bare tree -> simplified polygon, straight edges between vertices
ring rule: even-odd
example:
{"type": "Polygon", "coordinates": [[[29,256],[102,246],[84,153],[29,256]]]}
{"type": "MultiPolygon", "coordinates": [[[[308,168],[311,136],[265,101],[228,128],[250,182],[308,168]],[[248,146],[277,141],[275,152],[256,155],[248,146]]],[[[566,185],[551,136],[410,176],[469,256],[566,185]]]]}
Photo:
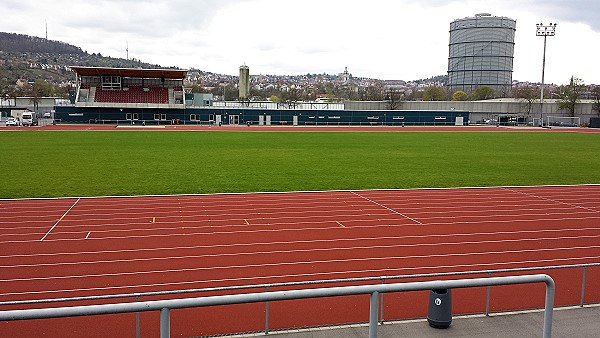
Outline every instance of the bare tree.
{"type": "Polygon", "coordinates": [[[292,109],[295,108],[299,100],[300,102],[300,93],[298,89],[296,88],[290,88],[287,90],[285,90],[280,93],[280,103],[283,105],[287,106],[288,109],[292,109]]]}
{"type": "Polygon", "coordinates": [[[363,90],[362,95],[362,100],[367,101],[380,101],[384,100],[385,96],[384,95],[384,88],[383,83],[379,82],[377,82],[376,84],[370,85],[363,90]]]}
{"type": "Polygon", "coordinates": [[[578,78],[571,77],[569,84],[560,86],[557,94],[559,99],[559,109],[566,109],[571,117],[575,117],[575,110],[576,106],[580,99],[585,88],[584,81],[578,78]]]}
{"type": "Polygon", "coordinates": [[[385,100],[387,101],[388,109],[391,110],[395,110],[400,108],[404,102],[405,100],[405,95],[403,91],[399,89],[395,88],[387,88],[385,96],[385,100]]]}
{"type": "Polygon", "coordinates": [[[528,115],[531,113],[533,105],[539,97],[539,93],[536,87],[530,86],[520,87],[513,90],[513,96],[519,99],[525,109],[525,111],[528,115]]]}
{"type": "Polygon", "coordinates": [[[33,104],[35,112],[38,112],[39,103],[43,97],[53,96],[54,90],[51,84],[44,80],[38,79],[32,84],[27,86],[27,93],[30,98],[30,102],[33,104]]]}

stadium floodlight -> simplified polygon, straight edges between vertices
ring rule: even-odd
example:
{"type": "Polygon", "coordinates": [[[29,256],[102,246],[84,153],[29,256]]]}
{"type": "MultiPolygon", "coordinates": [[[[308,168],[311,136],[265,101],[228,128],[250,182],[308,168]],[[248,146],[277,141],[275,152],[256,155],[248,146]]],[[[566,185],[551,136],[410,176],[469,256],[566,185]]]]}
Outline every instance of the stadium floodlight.
{"type": "Polygon", "coordinates": [[[536,36],[543,36],[544,38],[543,56],[542,69],[541,91],[540,98],[540,121],[543,126],[543,113],[544,89],[545,62],[546,58],[546,40],[548,36],[554,36],[557,23],[550,23],[549,25],[545,25],[542,23],[536,25],[536,36]]]}

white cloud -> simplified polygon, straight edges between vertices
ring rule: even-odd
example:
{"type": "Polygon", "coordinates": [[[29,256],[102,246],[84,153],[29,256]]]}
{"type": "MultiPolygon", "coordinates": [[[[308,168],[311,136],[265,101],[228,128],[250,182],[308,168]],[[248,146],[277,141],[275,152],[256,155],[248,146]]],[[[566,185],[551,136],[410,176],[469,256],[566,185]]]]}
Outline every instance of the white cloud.
{"type": "Polygon", "coordinates": [[[600,41],[600,25],[594,15],[600,11],[600,2],[589,0],[562,1],[558,0],[489,0],[484,2],[472,0],[451,1],[439,0],[374,0],[363,2],[335,0],[324,1],[246,0],[214,0],[192,1],[181,0],[121,1],[114,0],[80,1],[57,0],[49,2],[4,0],[0,5],[0,10],[12,20],[0,20],[0,30],[39,36],[44,36],[44,20],[48,21],[49,38],[74,44],[89,52],[97,52],[115,57],[125,57],[125,45],[129,43],[130,56],[165,66],[194,67],[204,70],[234,75],[242,63],[249,65],[252,74],[273,74],[338,73],[346,67],[356,76],[407,80],[445,74],[447,69],[449,25],[452,20],[484,12],[516,19],[517,25],[513,79],[540,81],[543,38],[535,37],[535,23],[558,22],[556,36],[548,38],[546,77],[547,82],[565,83],[572,74],[589,83],[600,83],[600,72],[595,71],[595,56],[600,53],[600,47],[593,41],[600,41]]]}

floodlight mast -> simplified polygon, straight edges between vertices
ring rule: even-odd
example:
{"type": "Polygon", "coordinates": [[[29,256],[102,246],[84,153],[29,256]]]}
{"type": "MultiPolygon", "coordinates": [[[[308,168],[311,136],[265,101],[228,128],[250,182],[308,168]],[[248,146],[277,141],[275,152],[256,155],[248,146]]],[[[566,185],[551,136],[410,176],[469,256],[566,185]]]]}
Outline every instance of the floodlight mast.
{"type": "Polygon", "coordinates": [[[545,25],[542,23],[536,25],[536,36],[543,36],[544,38],[543,56],[542,69],[542,73],[540,101],[540,123],[543,127],[543,114],[544,92],[545,85],[544,82],[545,69],[546,53],[546,40],[548,36],[554,36],[557,23],[550,23],[549,25],[545,25]]]}

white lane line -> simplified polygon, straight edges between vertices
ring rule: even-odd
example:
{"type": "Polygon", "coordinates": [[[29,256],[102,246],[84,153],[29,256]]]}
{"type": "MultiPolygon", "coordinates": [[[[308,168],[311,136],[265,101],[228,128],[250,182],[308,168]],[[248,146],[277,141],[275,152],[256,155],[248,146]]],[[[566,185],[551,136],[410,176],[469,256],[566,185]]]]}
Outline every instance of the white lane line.
{"type": "MultiPolygon", "coordinates": [[[[161,237],[209,235],[236,234],[259,233],[272,233],[292,231],[327,230],[336,229],[340,228],[336,226],[334,227],[317,227],[295,228],[255,230],[242,230],[206,232],[197,231],[186,233],[150,234],[146,234],[119,236],[105,236],[96,239],[102,240],[147,238],[161,237]]],[[[560,221],[575,220],[579,221],[598,220],[600,217],[585,217],[583,218],[556,218],[520,220],[519,219],[501,220],[486,220],[472,221],[450,222],[431,222],[426,224],[431,225],[469,225],[473,224],[480,225],[484,224],[529,223],[534,223],[542,221],[560,221]]],[[[352,226],[356,229],[363,228],[374,228],[382,226],[389,227],[394,227],[415,226],[407,224],[385,224],[387,225],[367,226],[352,226]]],[[[9,240],[5,241],[0,241],[0,244],[11,243],[28,243],[32,240],[9,240]]],[[[111,230],[103,231],[97,230],[96,232],[108,233],[117,232],[132,232],[132,228],[127,230],[111,230]]],[[[298,225],[302,223],[275,223],[263,225],[276,225],[280,224],[287,225],[298,225]]],[[[57,239],[52,241],[73,241],[81,239],[57,239]]],[[[142,232],[149,229],[133,229],[133,230],[142,232]]],[[[238,225],[229,227],[242,227],[238,225]]],[[[596,230],[599,228],[590,228],[596,230]]],[[[558,229],[561,231],[564,229],[558,229]]]]}
{"type": "MultiPolygon", "coordinates": [[[[281,255],[279,254],[301,253],[334,252],[361,250],[373,250],[407,248],[424,247],[441,247],[448,246],[452,247],[470,245],[479,245],[493,243],[502,243],[506,244],[513,243],[528,242],[555,241],[567,239],[577,239],[586,238],[585,237],[563,237],[555,238],[500,240],[433,243],[419,243],[394,245],[364,246],[287,250],[256,251],[248,252],[242,252],[177,256],[167,256],[140,258],[135,258],[86,261],[78,261],[47,263],[26,264],[12,265],[0,265],[0,268],[5,269],[40,267],[82,265],[107,264],[131,262],[152,262],[206,258],[214,258],[236,256],[281,255]]],[[[598,245],[590,246],[558,247],[525,249],[519,250],[493,251],[489,251],[452,252],[440,254],[420,255],[411,255],[398,257],[392,256],[387,256],[359,258],[345,258],[349,261],[358,260],[369,260],[392,259],[396,260],[418,258],[429,258],[478,255],[491,255],[538,252],[556,252],[572,250],[583,250],[600,249],[598,245]]],[[[319,261],[309,261],[305,263],[320,263],[337,262],[338,260],[323,260],[319,261]]],[[[296,264],[296,262],[283,262],[280,264],[296,264]]],[[[588,239],[593,238],[597,238],[599,236],[588,236],[588,239]]],[[[228,266],[220,267],[214,268],[228,268],[228,266]]],[[[297,262],[298,265],[304,262],[297,262]]]]}
{"type": "Polygon", "coordinates": [[[419,221],[408,216],[395,210],[381,204],[372,200],[353,191],[352,192],[353,194],[372,203],[381,207],[392,212],[410,220],[418,224],[424,224],[419,221]]]}
{"type": "Polygon", "coordinates": [[[78,198],[68,210],[64,213],[48,231],[40,240],[41,241],[43,241],[50,233],[59,223],[78,202],[79,202],[80,198],[78,198]]]}
{"type": "Polygon", "coordinates": [[[433,270],[437,272],[441,270],[459,269],[463,270],[466,268],[474,270],[477,267],[488,270],[490,267],[503,266],[507,266],[521,264],[527,264],[527,265],[560,261],[564,262],[585,260],[590,258],[595,259],[600,257],[577,257],[573,258],[564,258],[547,260],[533,260],[492,263],[464,264],[448,265],[439,265],[408,267],[382,268],[376,268],[356,270],[327,271],[304,273],[269,275],[257,275],[242,277],[218,278],[200,280],[196,279],[189,281],[178,281],[158,283],[130,285],[111,286],[103,285],[100,287],[95,287],[68,289],[43,290],[0,293],[0,296],[51,294],[71,292],[92,291],[100,290],[105,292],[111,290],[124,290],[131,289],[138,290],[145,287],[156,287],[192,285],[227,282],[249,283],[250,282],[254,283],[258,280],[271,280],[279,278],[310,278],[314,280],[316,276],[323,276],[322,278],[332,279],[335,276],[347,276],[350,274],[361,274],[380,275],[384,274],[391,275],[398,275],[400,271],[414,271],[433,270]]]}
{"type": "MultiPolygon", "coordinates": [[[[68,256],[88,254],[104,255],[107,254],[117,254],[137,252],[151,252],[181,250],[200,249],[233,248],[238,248],[278,245],[305,244],[324,243],[351,242],[393,240],[410,240],[430,238],[467,237],[492,236],[503,235],[534,235],[538,236],[542,233],[547,233],[552,234],[566,232],[598,231],[598,228],[572,228],[570,229],[557,229],[509,231],[493,232],[456,233],[429,235],[382,236],[378,237],[362,237],[340,238],[313,240],[282,241],[238,243],[167,247],[159,247],[113,250],[86,251],[33,254],[0,255],[0,259],[27,257],[41,257],[68,256]]],[[[505,242],[518,241],[554,240],[577,239],[585,238],[587,239],[600,237],[599,235],[580,235],[578,236],[538,237],[523,237],[515,239],[499,240],[493,240],[492,242],[496,243],[500,241],[505,242]]],[[[457,243],[455,242],[438,242],[418,245],[431,245],[449,243],[457,243]]],[[[464,241],[464,243],[479,243],[474,241],[464,241]]],[[[371,246],[374,248],[379,248],[383,246],[371,246]]],[[[0,266],[1,267],[11,267],[9,266],[0,266]]]]}
{"type": "Polygon", "coordinates": [[[92,232],[88,232],[85,238],[86,239],[88,239],[91,233],[92,232]]]}
{"type": "Polygon", "coordinates": [[[547,201],[568,206],[572,208],[576,208],[582,209],[596,213],[600,213],[598,210],[578,205],[560,201],[545,197],[522,191],[510,189],[511,188],[505,188],[506,190],[517,193],[527,196],[547,201]]]}
{"type": "MultiPolygon", "coordinates": [[[[0,255],[0,259],[28,257],[41,257],[70,256],[88,254],[104,255],[105,254],[117,254],[137,252],[151,252],[180,250],[201,249],[232,248],[237,248],[279,245],[303,244],[349,242],[395,240],[409,240],[429,238],[468,237],[524,234],[522,235],[539,235],[542,233],[548,233],[550,234],[568,232],[599,231],[599,228],[570,228],[572,229],[538,230],[524,230],[520,231],[461,233],[455,233],[431,235],[384,236],[374,237],[360,237],[340,238],[313,240],[281,241],[265,242],[231,243],[167,247],[138,248],[134,249],[107,250],[93,251],[61,252],[37,254],[24,254],[0,255]]],[[[576,239],[586,238],[587,239],[600,237],[600,235],[581,235],[577,236],[541,237],[528,238],[526,237],[515,239],[512,241],[553,240],[576,239]]],[[[444,242],[435,242],[438,244],[444,244],[444,242]]],[[[373,246],[374,249],[380,246],[373,246]]],[[[0,266],[1,267],[10,267],[8,266],[0,266]]]]}
{"type": "MultiPolygon", "coordinates": [[[[41,277],[15,278],[1,279],[0,282],[23,282],[39,280],[57,280],[86,278],[95,278],[140,275],[162,274],[188,272],[227,270],[253,269],[259,267],[300,266],[349,262],[371,262],[410,259],[417,259],[431,257],[437,257],[442,258],[448,255],[441,254],[439,255],[406,257],[406,256],[367,258],[343,259],[289,262],[224,266],[210,267],[195,267],[172,269],[148,270],[131,271],[74,275],[48,276],[41,277]]],[[[507,261],[503,261],[495,262],[486,260],[484,263],[445,265],[440,266],[446,268],[452,267],[493,266],[497,266],[521,264],[549,263],[554,262],[598,259],[600,256],[590,256],[562,257],[547,259],[507,261]]],[[[399,266],[391,269],[408,270],[412,270],[431,268],[426,266],[399,266]]],[[[473,253],[463,253],[451,255],[457,257],[463,257],[471,255],[473,253]]],[[[493,251],[492,253],[477,253],[480,255],[494,255],[493,251]]],[[[508,254],[509,252],[500,251],[495,254],[508,254]]]]}

